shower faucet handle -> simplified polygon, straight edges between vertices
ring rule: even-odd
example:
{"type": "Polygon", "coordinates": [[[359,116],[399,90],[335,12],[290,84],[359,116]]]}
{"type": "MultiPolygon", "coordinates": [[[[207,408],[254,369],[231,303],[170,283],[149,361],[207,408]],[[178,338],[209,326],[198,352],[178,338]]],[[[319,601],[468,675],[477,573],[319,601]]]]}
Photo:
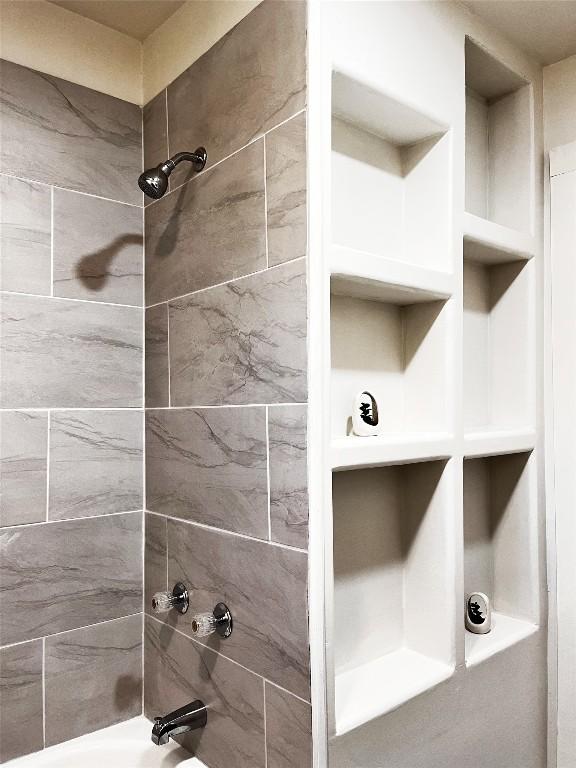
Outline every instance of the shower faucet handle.
{"type": "Polygon", "coordinates": [[[151,602],[154,613],[166,613],[172,609],[176,610],[181,614],[187,613],[189,605],[189,597],[187,587],[183,584],[179,582],[174,585],[173,591],[162,591],[154,594],[151,602]]]}
{"type": "Polygon", "coordinates": [[[197,614],[192,617],[191,628],[193,636],[200,638],[206,637],[216,633],[223,639],[227,638],[231,635],[233,627],[233,621],[232,616],[227,606],[223,603],[218,603],[212,612],[201,613],[197,614]]]}

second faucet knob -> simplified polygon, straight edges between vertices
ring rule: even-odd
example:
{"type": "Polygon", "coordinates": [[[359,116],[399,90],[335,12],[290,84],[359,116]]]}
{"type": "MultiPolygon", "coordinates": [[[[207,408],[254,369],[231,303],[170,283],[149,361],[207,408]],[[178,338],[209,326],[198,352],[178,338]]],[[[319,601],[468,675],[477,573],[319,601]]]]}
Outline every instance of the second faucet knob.
{"type": "Polygon", "coordinates": [[[196,637],[206,637],[216,632],[220,637],[225,638],[229,637],[232,632],[233,626],[232,616],[227,606],[223,603],[218,603],[212,612],[200,613],[193,616],[191,624],[192,634],[196,637]]]}

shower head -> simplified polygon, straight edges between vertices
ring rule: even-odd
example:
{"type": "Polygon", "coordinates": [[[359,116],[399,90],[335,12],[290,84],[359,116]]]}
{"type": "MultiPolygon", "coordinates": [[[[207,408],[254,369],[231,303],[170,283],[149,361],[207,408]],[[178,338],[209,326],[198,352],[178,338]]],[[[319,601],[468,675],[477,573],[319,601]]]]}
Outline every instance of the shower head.
{"type": "Polygon", "coordinates": [[[207,154],[204,147],[199,147],[194,153],[182,152],[177,154],[165,162],[153,168],[146,170],[139,176],[138,183],[141,190],[149,197],[155,199],[161,198],[165,193],[168,187],[168,178],[177,165],[182,161],[186,160],[191,162],[195,171],[198,172],[204,168],[207,160],[207,154]]]}

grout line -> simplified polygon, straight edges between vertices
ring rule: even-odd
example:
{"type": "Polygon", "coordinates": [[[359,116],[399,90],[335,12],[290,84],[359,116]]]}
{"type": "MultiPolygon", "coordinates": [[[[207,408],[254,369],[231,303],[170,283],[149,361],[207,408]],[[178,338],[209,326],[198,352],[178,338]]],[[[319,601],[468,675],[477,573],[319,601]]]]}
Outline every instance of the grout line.
{"type": "Polygon", "coordinates": [[[271,495],[270,472],[270,453],[269,430],[269,416],[268,407],[266,407],[265,412],[266,443],[266,458],[267,480],[267,507],[268,529],[268,541],[272,541],[271,512],[271,495]]]}
{"type": "MultiPolygon", "coordinates": [[[[153,411],[173,410],[171,411],[190,410],[217,409],[244,408],[265,407],[273,408],[286,407],[295,407],[306,406],[308,402],[291,402],[289,403],[271,403],[269,404],[263,403],[229,404],[217,405],[200,405],[172,406],[169,408],[165,406],[151,407],[144,409],[148,412],[153,411]]],[[[52,412],[99,412],[108,411],[135,412],[144,410],[142,406],[126,407],[101,407],[97,408],[77,407],[30,407],[22,406],[24,407],[0,408],[0,413],[5,412],[25,412],[40,413],[49,411],[52,412]]]]}
{"type": "Polygon", "coordinates": [[[46,748],[46,639],[44,636],[42,639],[42,708],[43,730],[43,748],[46,748]]]}
{"type": "MultiPolygon", "coordinates": [[[[49,412],[93,412],[113,411],[136,412],[143,410],[142,406],[124,407],[95,407],[91,408],[87,407],[51,407],[47,406],[43,407],[24,407],[0,408],[0,412],[49,412]]],[[[217,406],[209,406],[213,407],[217,406]]]]}
{"type": "Polygon", "coordinates": [[[167,357],[168,379],[168,408],[171,408],[172,405],[171,400],[171,368],[170,345],[170,324],[169,305],[170,304],[166,303],[167,341],[167,357]]]}
{"type": "Polygon", "coordinates": [[[99,301],[87,299],[81,299],[69,297],[54,296],[53,293],[49,294],[36,294],[17,291],[3,290],[0,293],[5,295],[38,298],[50,298],[56,301],[63,301],[102,306],[109,306],[133,309],[142,309],[142,307],[138,305],[99,301]]]}
{"type": "Polygon", "coordinates": [[[262,677],[263,691],[263,715],[264,737],[264,760],[265,768],[269,767],[268,766],[268,754],[267,723],[266,700],[266,680],[262,677]]]}
{"type": "Polygon", "coordinates": [[[225,286],[232,283],[236,283],[242,280],[270,271],[279,269],[289,264],[293,264],[297,262],[306,260],[307,256],[301,256],[294,259],[253,272],[225,281],[196,290],[147,305],[146,310],[163,304],[167,304],[201,293],[208,291],[215,288],[225,286]]]}
{"type": "Polygon", "coordinates": [[[4,172],[0,172],[0,176],[16,179],[31,184],[35,184],[72,193],[107,201],[136,208],[142,207],[141,204],[133,203],[106,197],[74,189],[51,183],[41,181],[32,178],[4,172]]]}
{"type": "Polygon", "coordinates": [[[51,255],[50,276],[50,296],[53,297],[54,295],[54,187],[52,186],[50,187],[51,199],[51,236],[50,251],[51,255]]]}
{"type": "Polygon", "coordinates": [[[122,515],[131,515],[140,513],[144,510],[140,509],[138,510],[132,510],[77,517],[58,519],[51,519],[29,523],[25,523],[0,527],[0,531],[7,531],[11,530],[16,531],[27,528],[32,527],[58,524],[59,523],[69,523],[79,521],[91,520],[96,519],[111,518],[122,515]]]}
{"type": "MultiPolygon", "coordinates": [[[[165,95],[165,105],[166,127],[166,143],[167,159],[170,158],[170,151],[169,128],[168,105],[168,86],[164,89],[165,95]]],[[[168,193],[169,195],[172,189],[171,180],[171,176],[168,179],[168,193]]]]}
{"type": "Polygon", "coordinates": [[[49,509],[50,487],[50,476],[51,432],[51,412],[47,411],[47,436],[46,459],[46,507],[45,522],[49,522],[49,509]]]}
{"type": "Polygon", "coordinates": [[[264,184],[264,223],[265,241],[266,263],[266,268],[270,267],[269,252],[268,229],[268,207],[267,184],[267,180],[266,137],[264,134],[263,141],[263,156],[264,184]]]}
{"type": "Polygon", "coordinates": [[[168,519],[166,516],[165,521],[165,552],[166,556],[165,559],[166,565],[165,572],[166,570],[165,577],[165,589],[168,590],[169,588],[169,553],[168,530],[168,519]]]}

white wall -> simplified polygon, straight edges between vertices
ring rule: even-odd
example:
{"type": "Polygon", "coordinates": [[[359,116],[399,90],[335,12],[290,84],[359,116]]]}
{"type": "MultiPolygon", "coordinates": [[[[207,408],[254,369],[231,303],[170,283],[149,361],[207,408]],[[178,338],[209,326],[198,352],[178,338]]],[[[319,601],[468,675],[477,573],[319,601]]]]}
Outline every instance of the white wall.
{"type": "Polygon", "coordinates": [[[545,148],[548,150],[561,145],[576,141],[576,54],[555,64],[545,67],[543,71],[544,79],[544,136],[545,148]]]}

